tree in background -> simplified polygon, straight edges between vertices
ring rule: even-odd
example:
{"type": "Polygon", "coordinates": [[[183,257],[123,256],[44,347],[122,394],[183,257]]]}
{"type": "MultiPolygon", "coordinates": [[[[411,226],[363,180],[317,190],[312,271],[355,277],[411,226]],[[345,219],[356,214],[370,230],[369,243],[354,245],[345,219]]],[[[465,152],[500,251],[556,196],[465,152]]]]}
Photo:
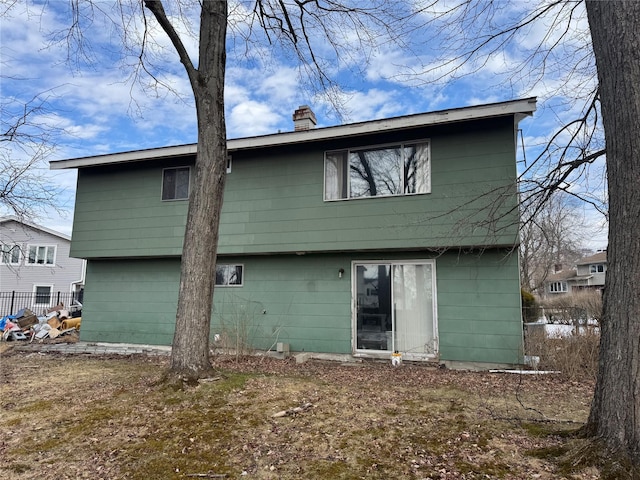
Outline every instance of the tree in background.
{"type": "Polygon", "coordinates": [[[42,121],[42,116],[47,114],[46,94],[24,103],[12,98],[4,97],[0,100],[0,215],[11,214],[21,218],[32,219],[58,208],[58,196],[60,189],[43,174],[47,167],[46,160],[55,148],[55,142],[60,130],[42,121]]]}
{"type": "Polygon", "coordinates": [[[548,276],[555,271],[558,266],[562,269],[573,266],[577,260],[585,255],[584,242],[587,231],[584,226],[584,215],[580,210],[580,206],[574,198],[560,192],[550,198],[536,216],[521,226],[519,251],[520,257],[521,285],[528,292],[540,294],[544,293],[544,283],[548,276]]]}

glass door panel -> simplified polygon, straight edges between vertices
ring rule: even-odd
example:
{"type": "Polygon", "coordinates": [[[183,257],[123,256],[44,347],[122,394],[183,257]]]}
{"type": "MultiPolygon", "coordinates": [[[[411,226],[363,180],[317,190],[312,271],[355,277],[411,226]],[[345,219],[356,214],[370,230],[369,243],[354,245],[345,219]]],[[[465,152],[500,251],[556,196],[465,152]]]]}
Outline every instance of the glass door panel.
{"type": "Polygon", "coordinates": [[[392,345],[392,310],[390,265],[368,264],[356,265],[355,285],[356,301],[356,349],[367,350],[391,351],[392,345]]]}
{"type": "Polygon", "coordinates": [[[394,349],[409,356],[431,354],[435,353],[434,331],[432,266],[428,264],[405,264],[393,266],[394,329],[394,349]]]}

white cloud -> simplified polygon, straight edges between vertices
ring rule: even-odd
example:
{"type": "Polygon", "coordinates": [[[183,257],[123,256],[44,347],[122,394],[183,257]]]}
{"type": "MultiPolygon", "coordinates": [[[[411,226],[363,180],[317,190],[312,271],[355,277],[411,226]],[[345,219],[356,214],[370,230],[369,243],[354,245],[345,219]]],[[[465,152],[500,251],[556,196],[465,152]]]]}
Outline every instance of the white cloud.
{"type": "Polygon", "coordinates": [[[271,106],[264,103],[253,101],[247,101],[235,105],[229,112],[227,119],[228,129],[233,132],[239,137],[243,137],[275,133],[276,126],[281,123],[283,119],[278,113],[274,112],[271,106]]]}

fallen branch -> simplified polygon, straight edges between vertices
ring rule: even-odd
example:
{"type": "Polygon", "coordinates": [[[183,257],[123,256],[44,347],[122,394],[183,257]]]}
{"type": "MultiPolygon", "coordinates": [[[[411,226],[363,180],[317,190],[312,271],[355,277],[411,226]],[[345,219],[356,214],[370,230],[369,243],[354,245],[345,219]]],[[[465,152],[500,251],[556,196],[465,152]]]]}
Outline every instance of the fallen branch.
{"type": "Polygon", "coordinates": [[[226,478],[227,476],[226,474],[222,474],[202,473],[197,473],[195,474],[186,474],[187,477],[209,478],[226,478]]]}
{"type": "Polygon", "coordinates": [[[288,416],[305,411],[313,407],[313,403],[306,403],[301,406],[278,412],[272,415],[272,418],[278,418],[288,416]]]}

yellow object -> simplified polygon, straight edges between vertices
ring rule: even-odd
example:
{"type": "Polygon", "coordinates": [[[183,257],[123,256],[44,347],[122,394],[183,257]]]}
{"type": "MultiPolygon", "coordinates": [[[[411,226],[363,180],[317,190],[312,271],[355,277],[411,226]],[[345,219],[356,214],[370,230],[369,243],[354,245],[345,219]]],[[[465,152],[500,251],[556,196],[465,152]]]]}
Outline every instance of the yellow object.
{"type": "Polygon", "coordinates": [[[80,331],[81,320],[81,316],[76,318],[66,319],[62,322],[62,329],[65,330],[71,328],[75,328],[80,331]]]}

